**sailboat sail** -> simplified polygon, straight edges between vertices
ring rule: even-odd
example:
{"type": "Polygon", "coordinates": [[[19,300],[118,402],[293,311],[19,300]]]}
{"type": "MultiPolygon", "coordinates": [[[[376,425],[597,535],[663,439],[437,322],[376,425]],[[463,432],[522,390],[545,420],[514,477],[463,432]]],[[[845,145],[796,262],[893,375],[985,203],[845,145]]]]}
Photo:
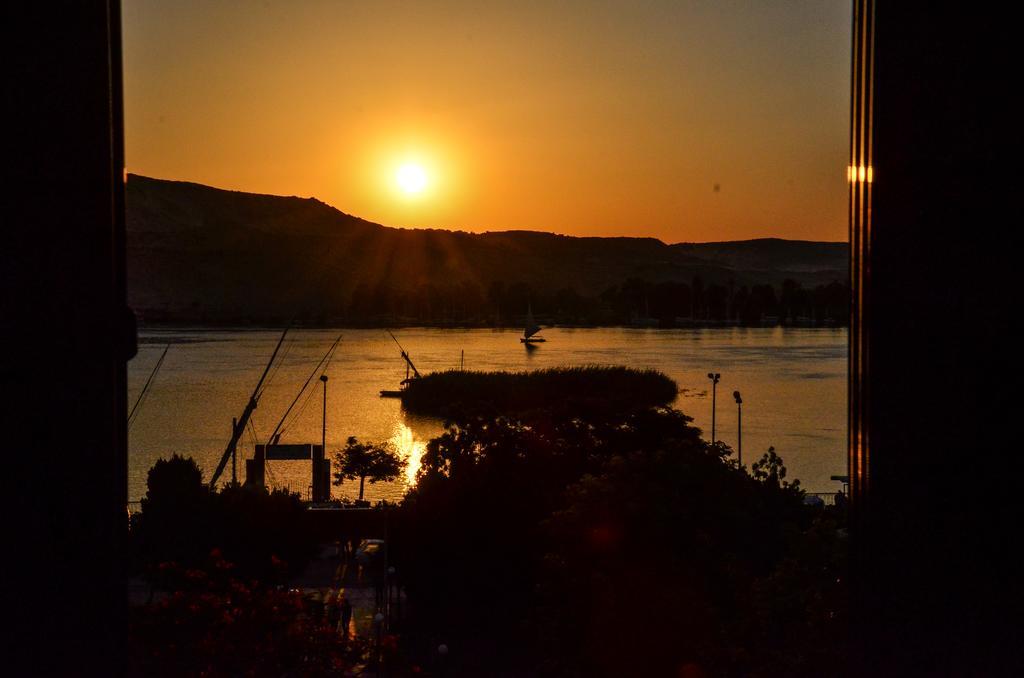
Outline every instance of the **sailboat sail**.
{"type": "Polygon", "coordinates": [[[541,330],[540,326],[536,324],[532,312],[532,307],[528,306],[528,311],[524,331],[524,338],[529,338],[541,330]]]}

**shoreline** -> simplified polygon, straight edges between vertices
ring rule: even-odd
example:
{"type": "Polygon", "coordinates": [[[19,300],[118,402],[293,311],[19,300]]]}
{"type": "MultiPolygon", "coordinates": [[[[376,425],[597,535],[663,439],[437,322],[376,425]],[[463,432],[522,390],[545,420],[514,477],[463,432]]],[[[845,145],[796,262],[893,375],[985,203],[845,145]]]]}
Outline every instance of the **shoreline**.
{"type": "MultiPolygon", "coordinates": [[[[624,329],[647,330],[713,329],[762,329],[779,328],[802,329],[849,329],[849,322],[836,323],[747,323],[704,321],[667,324],[595,323],[555,323],[543,325],[543,330],[562,329],[624,329]]],[[[521,331],[523,324],[394,322],[396,323],[292,323],[291,328],[297,330],[309,329],[322,330],[447,329],[459,330],[480,329],[500,331],[514,330],[521,331]]],[[[254,323],[250,324],[206,323],[189,321],[147,322],[140,320],[137,327],[138,331],[181,331],[214,332],[219,331],[250,332],[280,331],[285,325],[254,323]]]]}

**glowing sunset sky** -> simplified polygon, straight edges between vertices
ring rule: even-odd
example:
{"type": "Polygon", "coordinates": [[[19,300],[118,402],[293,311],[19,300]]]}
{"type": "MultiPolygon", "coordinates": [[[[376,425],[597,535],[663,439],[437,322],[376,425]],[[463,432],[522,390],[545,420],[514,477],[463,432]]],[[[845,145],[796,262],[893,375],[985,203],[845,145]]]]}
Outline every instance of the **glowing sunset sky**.
{"type": "Polygon", "coordinates": [[[770,236],[820,240],[846,240],[850,14],[849,0],[714,2],[434,2],[228,2],[125,0],[123,8],[127,166],[130,172],[254,192],[317,197],[343,211],[391,226],[484,230],[530,229],[577,235],[655,236],[667,242],[728,240],[770,236]]]}

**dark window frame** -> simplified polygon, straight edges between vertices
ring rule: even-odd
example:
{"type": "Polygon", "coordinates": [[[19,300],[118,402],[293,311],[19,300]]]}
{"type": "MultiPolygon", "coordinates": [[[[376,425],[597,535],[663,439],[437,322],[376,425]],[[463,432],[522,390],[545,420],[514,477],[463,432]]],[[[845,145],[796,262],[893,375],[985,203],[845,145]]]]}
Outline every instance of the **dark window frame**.
{"type": "MultiPolygon", "coordinates": [[[[1015,396],[1003,362],[1016,353],[1007,296],[1016,286],[1014,249],[985,229],[997,220],[1023,224],[1013,179],[1021,148],[1020,127],[1006,98],[1019,74],[1012,11],[998,6],[853,0],[850,232],[853,306],[850,335],[849,458],[852,501],[852,564],[856,667],[886,674],[1008,674],[1021,666],[1015,654],[1020,585],[1005,546],[1017,529],[1016,485],[1021,463],[994,422],[1014,421],[1015,396]],[[948,407],[939,395],[946,388],[963,395],[948,407]],[[956,284],[933,285],[952,266],[956,284]]],[[[127,611],[124,598],[125,362],[134,350],[134,325],[125,306],[123,143],[119,1],[89,0],[54,8],[25,3],[4,7],[11,147],[5,164],[11,237],[4,250],[1,331],[5,339],[0,381],[14,403],[2,412],[10,450],[35,454],[10,454],[7,477],[38,479],[14,486],[5,609],[16,616],[8,664],[13,672],[81,674],[103,665],[106,674],[122,674],[127,611]]]]}

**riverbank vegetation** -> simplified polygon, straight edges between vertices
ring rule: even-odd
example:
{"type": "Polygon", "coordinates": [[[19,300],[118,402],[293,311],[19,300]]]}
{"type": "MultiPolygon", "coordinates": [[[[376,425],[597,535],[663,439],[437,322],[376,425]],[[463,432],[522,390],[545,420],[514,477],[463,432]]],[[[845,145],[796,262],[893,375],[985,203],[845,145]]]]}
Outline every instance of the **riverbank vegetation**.
{"type": "Polygon", "coordinates": [[[427,447],[416,483],[400,507],[393,529],[392,555],[414,611],[407,638],[409,648],[436,646],[438,641],[460,649],[449,657],[454,675],[484,675],[499,665],[510,675],[835,675],[845,651],[845,557],[839,512],[806,506],[798,483],[786,483],[781,458],[768,454],[749,473],[731,460],[728,447],[707,443],[679,410],[657,407],[623,411],[599,410],[569,418],[469,417],[454,423],[427,447]]]}
{"type": "MultiPolygon", "coordinates": [[[[515,388],[503,412],[461,410],[427,446],[413,488],[387,518],[388,559],[407,598],[395,627],[393,666],[438,666],[437,647],[449,648],[441,663],[448,676],[509,675],[606,676],[641,675],[838,675],[846,661],[846,555],[843,508],[806,505],[799,482],[787,482],[782,458],[772,449],[748,469],[739,467],[727,445],[707,443],[685,414],[666,405],[617,406],[614,390],[583,390],[589,399],[555,404],[572,391],[557,379],[578,378],[589,370],[542,373],[528,389],[515,388]],[[543,407],[529,407],[538,387],[548,388],[543,407]]],[[[170,595],[132,612],[131,644],[138,675],[198,674],[233,675],[270,668],[274,675],[345,667],[365,655],[365,644],[348,644],[309,625],[300,599],[278,588],[304,566],[323,537],[311,529],[313,516],[293,494],[233,486],[210,493],[193,461],[174,456],[151,469],[147,496],[132,529],[137,569],[170,595]]],[[[521,375],[490,376],[465,394],[516,382],[521,375]]],[[[598,369],[599,378],[628,374],[598,369]]]]}
{"type": "Polygon", "coordinates": [[[317,541],[305,518],[305,507],[299,495],[282,490],[272,490],[229,484],[219,491],[211,491],[203,481],[201,472],[194,460],[174,455],[168,459],[158,460],[148,473],[147,493],[141,502],[141,512],[133,516],[130,534],[134,569],[158,586],[171,590],[182,583],[174,578],[175,573],[207,566],[210,552],[215,550],[234,567],[240,577],[257,580],[267,585],[281,584],[289,577],[301,571],[316,551],[317,541]]]}
{"type": "Polygon", "coordinates": [[[501,415],[530,412],[543,412],[555,417],[566,414],[571,410],[595,408],[629,411],[640,408],[667,405],[674,401],[678,392],[676,383],[661,372],[616,366],[582,366],[553,368],[526,372],[481,372],[454,370],[432,373],[411,381],[403,395],[403,406],[412,413],[444,417],[460,416],[467,413],[501,415]]]}

